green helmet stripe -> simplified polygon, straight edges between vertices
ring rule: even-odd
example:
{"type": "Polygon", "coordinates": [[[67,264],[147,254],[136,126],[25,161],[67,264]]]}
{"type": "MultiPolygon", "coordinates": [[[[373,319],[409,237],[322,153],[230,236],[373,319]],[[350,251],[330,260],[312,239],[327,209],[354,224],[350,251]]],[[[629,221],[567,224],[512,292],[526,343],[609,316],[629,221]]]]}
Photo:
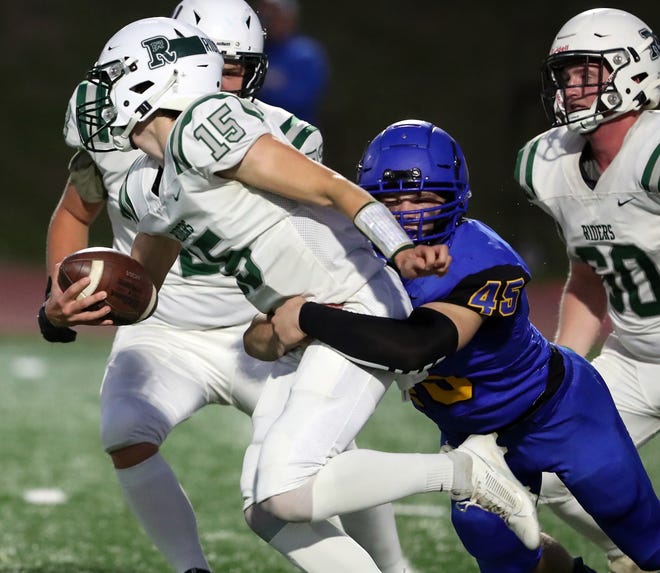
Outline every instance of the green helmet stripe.
{"type": "Polygon", "coordinates": [[[170,47],[176,53],[179,58],[195,55],[205,54],[210,51],[218,51],[216,46],[215,50],[209,48],[212,43],[204,43],[200,37],[193,36],[182,38],[169,40],[170,47]]]}

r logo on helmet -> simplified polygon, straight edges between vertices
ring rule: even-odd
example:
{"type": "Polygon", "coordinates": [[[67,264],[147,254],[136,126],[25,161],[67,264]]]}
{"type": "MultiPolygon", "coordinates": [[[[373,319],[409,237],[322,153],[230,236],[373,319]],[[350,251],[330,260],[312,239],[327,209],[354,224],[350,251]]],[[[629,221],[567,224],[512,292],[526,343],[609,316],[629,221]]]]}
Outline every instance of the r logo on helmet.
{"type": "Polygon", "coordinates": [[[174,63],[177,59],[177,55],[176,51],[170,49],[170,41],[164,36],[155,36],[157,37],[150,38],[141,42],[141,45],[148,50],[150,58],[148,65],[149,69],[154,69],[165,65],[174,63]]]}

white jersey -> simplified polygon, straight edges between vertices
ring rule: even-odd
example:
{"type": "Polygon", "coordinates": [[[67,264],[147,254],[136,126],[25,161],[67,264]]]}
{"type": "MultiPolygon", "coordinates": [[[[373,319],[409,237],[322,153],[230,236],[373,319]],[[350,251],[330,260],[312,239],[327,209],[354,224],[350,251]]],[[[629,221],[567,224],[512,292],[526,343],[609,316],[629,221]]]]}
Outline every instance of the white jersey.
{"type": "MultiPolygon", "coordinates": [[[[166,278],[160,290],[157,310],[147,322],[189,329],[207,329],[246,323],[255,315],[255,308],[245,299],[234,278],[219,273],[216,265],[209,266],[190,253],[184,250],[166,278]]],[[[86,201],[93,202],[107,201],[107,210],[113,233],[113,248],[129,254],[137,231],[135,222],[123,212],[128,208],[120,203],[120,190],[130,167],[138,158],[147,158],[143,152],[136,150],[127,152],[112,151],[104,152],[79,151],[100,180],[95,183],[80,184],[76,187],[86,201]]],[[[323,143],[320,131],[310,124],[297,118],[285,110],[255,100],[254,104],[260,109],[273,129],[279,130],[294,146],[314,160],[321,162],[323,143]]],[[[80,149],[82,145],[75,121],[75,109],[78,103],[89,99],[89,90],[97,89],[91,84],[83,82],[75,90],[69,102],[64,129],[65,142],[71,147],[80,149]]],[[[148,165],[141,173],[142,183],[148,190],[152,188],[158,174],[157,165],[148,165]]],[[[107,149],[112,145],[107,141],[107,149]]]]}
{"type": "Polygon", "coordinates": [[[593,190],[586,184],[580,170],[579,159],[586,142],[585,138],[563,127],[551,129],[532,140],[519,152],[515,176],[533,203],[541,207],[557,221],[565,240],[569,257],[587,262],[601,278],[609,296],[609,313],[615,333],[625,349],[639,360],[659,362],[660,340],[660,111],[644,111],[630,130],[616,158],[600,177],[593,190]]]}
{"type": "Polygon", "coordinates": [[[264,121],[275,131],[281,132],[292,145],[311,159],[320,163],[323,161],[323,141],[320,131],[314,126],[305,121],[301,120],[284,109],[267,104],[259,100],[255,99],[251,101],[264,115],[264,121]]]}
{"type": "Polygon", "coordinates": [[[262,312],[268,312],[284,299],[297,294],[322,302],[345,302],[382,268],[384,264],[375,254],[369,242],[345,216],[331,209],[304,205],[215,175],[238,164],[257,139],[268,133],[286,142],[281,131],[268,124],[260,108],[231,94],[222,93],[200,98],[180,115],[170,135],[165,152],[164,168],[157,205],[144,200],[141,186],[127,183],[127,201],[133,206],[140,231],[168,236],[181,242],[187,251],[224,273],[234,275],[247,298],[262,312]]]}

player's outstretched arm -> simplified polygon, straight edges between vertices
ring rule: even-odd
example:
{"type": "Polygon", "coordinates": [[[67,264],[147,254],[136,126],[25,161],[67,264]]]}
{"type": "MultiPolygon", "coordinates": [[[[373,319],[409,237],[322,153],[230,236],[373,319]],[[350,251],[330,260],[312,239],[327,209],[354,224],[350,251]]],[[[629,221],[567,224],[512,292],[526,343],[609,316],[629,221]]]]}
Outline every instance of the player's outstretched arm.
{"type": "Polygon", "coordinates": [[[281,344],[292,344],[304,334],[322,341],[358,363],[382,369],[405,372],[415,372],[424,370],[466,345],[483,323],[483,319],[476,313],[466,308],[447,303],[435,302],[415,309],[407,319],[401,320],[347,312],[324,305],[305,301],[302,297],[295,297],[288,300],[275,311],[272,321],[274,332],[281,344]]]}
{"type": "Polygon", "coordinates": [[[225,177],[235,179],[252,186],[298,201],[337,209],[352,219],[362,207],[373,199],[368,193],[335,171],[308,158],[294,148],[278,140],[272,134],[264,134],[255,141],[238,165],[219,174],[225,177]]]}
{"type": "Polygon", "coordinates": [[[366,235],[386,257],[396,263],[405,278],[413,278],[426,274],[444,274],[450,261],[446,249],[440,246],[414,246],[405,232],[386,207],[373,199],[370,194],[338,173],[306,157],[293,148],[279,141],[270,134],[263,134],[249,149],[240,163],[232,168],[219,173],[223,177],[235,179],[252,186],[298,201],[336,209],[351,219],[362,233],[366,235]],[[406,249],[414,252],[406,254],[406,249]]]}

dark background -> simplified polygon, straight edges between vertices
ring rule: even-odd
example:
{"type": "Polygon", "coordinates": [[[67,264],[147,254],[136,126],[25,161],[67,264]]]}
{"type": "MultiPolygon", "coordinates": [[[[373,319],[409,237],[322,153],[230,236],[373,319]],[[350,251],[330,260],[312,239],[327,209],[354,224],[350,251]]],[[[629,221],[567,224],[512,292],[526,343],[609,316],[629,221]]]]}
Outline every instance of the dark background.
{"type": "MultiPolygon", "coordinates": [[[[301,0],[302,31],[319,39],[327,49],[332,76],[323,104],[320,126],[325,136],[325,162],[351,179],[366,142],[391,122],[407,118],[425,119],[442,126],[461,143],[469,163],[473,192],[470,214],[487,222],[524,254],[537,278],[562,275],[566,267],[564,250],[548,217],[528,204],[512,176],[517,150],[529,139],[548,127],[538,96],[539,65],[557,31],[565,21],[582,10],[603,5],[586,1],[524,2],[413,0],[400,1],[336,0],[330,2],[301,0]]],[[[0,211],[0,263],[28,262],[41,266],[49,217],[58,200],[67,176],[66,166],[71,153],[62,140],[62,125],[68,98],[111,35],[128,22],[145,17],[170,14],[177,1],[117,0],[106,2],[75,0],[29,0],[4,3],[0,34],[3,58],[2,73],[2,207],[0,211]]],[[[634,13],[657,31],[660,27],[660,4],[655,0],[605,3],[634,13]]],[[[91,244],[108,244],[108,226],[102,223],[94,232],[91,244]]]]}

